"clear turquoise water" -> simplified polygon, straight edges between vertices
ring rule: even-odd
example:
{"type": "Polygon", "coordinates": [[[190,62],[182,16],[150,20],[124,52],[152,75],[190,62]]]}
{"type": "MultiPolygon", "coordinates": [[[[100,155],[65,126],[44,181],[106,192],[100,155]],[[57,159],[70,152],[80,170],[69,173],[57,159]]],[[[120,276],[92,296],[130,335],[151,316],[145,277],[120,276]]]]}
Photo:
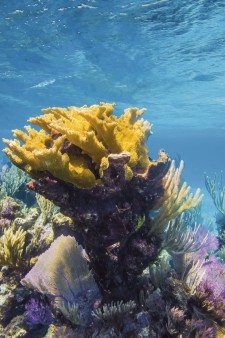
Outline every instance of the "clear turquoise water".
{"type": "Polygon", "coordinates": [[[178,152],[186,164],[184,176],[193,187],[199,186],[204,187],[204,172],[211,175],[224,169],[225,165],[225,41],[225,1],[196,0],[126,1],[85,0],[81,1],[67,0],[1,0],[0,13],[1,46],[0,61],[0,133],[2,137],[11,137],[11,129],[22,127],[28,117],[37,115],[42,107],[94,104],[100,101],[116,102],[118,115],[125,107],[131,106],[146,107],[148,110],[145,116],[154,126],[154,134],[149,141],[150,156],[156,157],[159,148],[163,148],[169,152],[173,158],[178,152]]]}

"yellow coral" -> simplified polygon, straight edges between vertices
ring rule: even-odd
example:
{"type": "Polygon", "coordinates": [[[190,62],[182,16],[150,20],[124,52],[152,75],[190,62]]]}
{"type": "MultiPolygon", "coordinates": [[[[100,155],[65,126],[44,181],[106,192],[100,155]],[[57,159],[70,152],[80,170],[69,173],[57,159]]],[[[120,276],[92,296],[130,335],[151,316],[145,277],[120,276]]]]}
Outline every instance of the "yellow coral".
{"type": "Polygon", "coordinates": [[[36,197],[37,203],[41,211],[41,220],[43,223],[44,224],[50,219],[56,210],[55,204],[51,202],[51,201],[47,199],[43,196],[38,194],[36,194],[36,197]]]}
{"type": "Polygon", "coordinates": [[[216,325],[215,324],[216,332],[216,338],[224,338],[225,334],[225,327],[220,326],[216,325]]]}
{"type": "Polygon", "coordinates": [[[49,108],[43,110],[44,115],[28,120],[32,123],[42,128],[39,132],[30,127],[25,127],[27,134],[19,130],[14,130],[14,136],[22,141],[23,145],[16,139],[12,141],[4,139],[4,142],[9,146],[4,150],[13,163],[33,176],[40,175],[40,171],[47,171],[57,178],[75,185],[81,188],[88,188],[92,187],[96,184],[101,183],[90,168],[90,164],[85,156],[89,157],[101,177],[108,164],[108,156],[111,154],[119,154],[123,152],[129,152],[130,158],[126,166],[126,179],[131,179],[133,175],[133,169],[137,168],[140,174],[146,173],[151,162],[148,157],[148,152],[146,144],[147,139],[151,132],[151,125],[146,121],[138,118],[143,114],[144,109],[140,110],[133,108],[126,109],[124,114],[119,118],[113,115],[114,104],[102,103],[100,105],[86,106],[79,108],[75,107],[63,108],[49,108]],[[71,152],[61,152],[62,148],[67,140],[75,146],[81,149],[81,154],[75,154],[71,152]]]}
{"type": "Polygon", "coordinates": [[[182,160],[178,169],[175,168],[175,163],[176,162],[172,161],[168,172],[163,179],[163,183],[164,191],[163,201],[160,201],[161,205],[162,205],[153,221],[150,233],[155,232],[163,232],[169,221],[180,215],[183,211],[188,210],[197,206],[202,200],[204,195],[200,195],[200,189],[197,189],[195,195],[189,194],[190,188],[185,181],[180,188],[181,174],[184,166],[184,162],[182,160]]]}
{"type": "Polygon", "coordinates": [[[25,241],[25,237],[26,233],[20,226],[19,228],[14,234],[12,229],[10,227],[9,229],[4,231],[4,234],[0,242],[0,264],[14,267],[18,267],[20,265],[22,257],[25,241]]]}

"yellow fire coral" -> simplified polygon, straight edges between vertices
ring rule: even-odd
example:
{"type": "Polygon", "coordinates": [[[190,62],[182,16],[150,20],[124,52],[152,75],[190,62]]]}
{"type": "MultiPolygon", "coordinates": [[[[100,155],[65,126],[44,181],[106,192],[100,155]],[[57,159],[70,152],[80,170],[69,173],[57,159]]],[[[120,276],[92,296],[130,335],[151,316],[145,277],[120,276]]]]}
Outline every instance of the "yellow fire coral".
{"type": "Polygon", "coordinates": [[[137,169],[140,174],[146,173],[150,164],[146,145],[146,141],[151,132],[151,125],[146,121],[138,118],[143,114],[144,109],[130,108],[126,109],[124,114],[119,118],[113,115],[114,104],[102,103],[100,105],[86,106],[79,108],[75,107],[63,108],[50,108],[42,110],[45,114],[35,118],[32,118],[28,121],[42,128],[39,132],[29,126],[25,127],[27,133],[20,130],[14,130],[14,136],[18,139],[12,140],[3,140],[9,146],[4,150],[14,164],[34,176],[39,176],[40,172],[47,171],[55,177],[81,188],[89,188],[101,182],[102,171],[108,167],[108,156],[111,154],[116,154],[124,152],[129,152],[130,156],[129,162],[125,165],[128,179],[132,178],[133,170],[137,169]],[[71,144],[76,148],[76,151],[62,151],[67,142],[71,144]],[[95,166],[93,170],[90,166],[95,166]],[[22,146],[19,140],[23,142],[22,146]],[[94,171],[98,172],[97,176],[94,171]]]}

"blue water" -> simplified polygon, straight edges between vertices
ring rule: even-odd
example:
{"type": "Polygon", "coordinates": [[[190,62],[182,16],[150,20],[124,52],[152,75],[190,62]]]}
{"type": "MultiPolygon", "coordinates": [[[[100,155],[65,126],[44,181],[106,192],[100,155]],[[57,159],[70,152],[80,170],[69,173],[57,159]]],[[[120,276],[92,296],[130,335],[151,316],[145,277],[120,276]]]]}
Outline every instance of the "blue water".
{"type": "Polygon", "coordinates": [[[204,187],[204,172],[210,175],[225,169],[225,26],[225,1],[206,0],[163,0],[159,1],[85,0],[81,1],[67,0],[1,0],[0,11],[1,50],[0,57],[0,136],[11,138],[11,129],[23,127],[27,118],[39,114],[42,107],[95,104],[101,101],[117,103],[116,113],[120,114],[125,107],[132,106],[147,107],[145,118],[154,124],[154,134],[149,141],[150,156],[156,157],[159,148],[164,148],[174,157],[178,153],[185,161],[186,166],[184,174],[186,180],[194,187],[204,187]]]}

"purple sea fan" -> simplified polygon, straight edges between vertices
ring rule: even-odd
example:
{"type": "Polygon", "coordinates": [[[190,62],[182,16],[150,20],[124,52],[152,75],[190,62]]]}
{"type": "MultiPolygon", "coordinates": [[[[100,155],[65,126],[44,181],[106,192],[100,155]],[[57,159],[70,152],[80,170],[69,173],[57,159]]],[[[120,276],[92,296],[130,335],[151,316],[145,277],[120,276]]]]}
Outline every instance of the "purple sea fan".
{"type": "Polygon", "coordinates": [[[202,268],[205,272],[205,273],[201,282],[196,288],[196,292],[193,298],[194,302],[193,308],[197,314],[209,319],[220,327],[224,329],[225,325],[225,265],[218,261],[214,255],[211,255],[208,260],[208,261],[203,264],[202,268]]]}
{"type": "Polygon", "coordinates": [[[197,286],[195,297],[197,301],[197,313],[201,312],[204,316],[208,317],[218,324],[218,325],[223,326],[225,325],[225,287],[218,295],[216,286],[209,282],[205,281],[203,281],[197,286]]]}
{"type": "Polygon", "coordinates": [[[215,295],[217,296],[224,292],[225,290],[225,265],[217,259],[214,255],[210,255],[208,260],[203,264],[202,268],[205,272],[203,279],[203,281],[205,281],[209,283],[213,288],[215,295]]]}
{"type": "Polygon", "coordinates": [[[202,259],[208,252],[212,252],[216,251],[219,247],[219,242],[216,236],[212,233],[208,231],[205,227],[201,226],[200,231],[198,234],[198,237],[195,239],[201,242],[204,237],[207,236],[207,240],[206,241],[201,247],[198,251],[195,252],[195,257],[199,259],[202,259]]]}
{"type": "Polygon", "coordinates": [[[27,322],[33,324],[50,325],[53,321],[53,319],[52,314],[48,305],[35,298],[31,298],[27,304],[26,304],[25,308],[26,310],[25,315],[27,322]]]}

